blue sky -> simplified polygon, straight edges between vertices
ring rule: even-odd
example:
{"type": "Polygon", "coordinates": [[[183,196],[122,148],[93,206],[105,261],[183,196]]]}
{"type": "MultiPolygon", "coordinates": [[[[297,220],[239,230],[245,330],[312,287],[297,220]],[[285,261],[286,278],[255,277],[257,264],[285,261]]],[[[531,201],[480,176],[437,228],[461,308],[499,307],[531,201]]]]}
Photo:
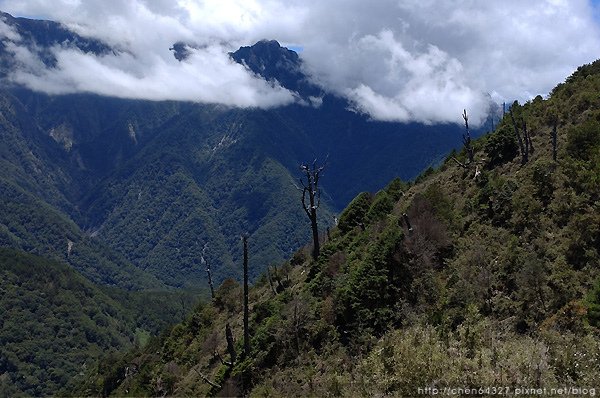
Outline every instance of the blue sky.
{"type": "Polygon", "coordinates": [[[594,9],[594,16],[596,20],[600,25],[600,0],[591,0],[591,3],[594,9]]]}

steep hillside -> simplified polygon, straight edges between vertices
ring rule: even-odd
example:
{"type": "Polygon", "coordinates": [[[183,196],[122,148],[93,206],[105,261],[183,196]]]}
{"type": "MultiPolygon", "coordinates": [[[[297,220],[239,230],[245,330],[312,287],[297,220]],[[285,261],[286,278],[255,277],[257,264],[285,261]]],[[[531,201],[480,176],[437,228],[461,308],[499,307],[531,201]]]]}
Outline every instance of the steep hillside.
{"type": "Polygon", "coordinates": [[[165,287],[159,280],[132,265],[126,258],[84,232],[67,214],[76,214],[76,207],[72,201],[73,177],[67,173],[66,161],[51,138],[42,133],[17,100],[9,94],[3,92],[0,96],[0,127],[2,134],[0,145],[0,234],[0,246],[11,247],[69,263],[91,280],[97,283],[120,286],[129,289],[165,287]]]}
{"type": "Polygon", "coordinates": [[[201,306],[184,321],[145,348],[105,362],[76,393],[109,392],[114,395],[232,396],[245,391],[252,396],[419,395],[419,388],[498,386],[510,394],[516,388],[596,387],[600,376],[600,282],[600,97],[600,61],[580,68],[545,100],[539,97],[521,106],[515,102],[493,133],[474,142],[474,161],[468,165],[466,151],[451,154],[438,170],[430,170],[410,185],[395,180],[376,194],[362,193],[342,213],[317,262],[311,261],[306,248],[300,251],[289,261],[260,279],[250,291],[250,352],[243,356],[242,288],[231,280],[222,284],[211,303],[201,306]],[[556,125],[556,157],[553,161],[552,133],[556,125]],[[232,328],[233,345],[225,338],[228,323],[232,328]]]}
{"type": "Polygon", "coordinates": [[[0,249],[0,305],[2,312],[0,319],[0,396],[45,396],[55,394],[69,383],[77,383],[71,379],[94,365],[99,357],[109,352],[143,345],[150,335],[182,319],[196,301],[192,295],[177,293],[133,293],[116,289],[102,290],[64,264],[11,249],[0,249]]]}

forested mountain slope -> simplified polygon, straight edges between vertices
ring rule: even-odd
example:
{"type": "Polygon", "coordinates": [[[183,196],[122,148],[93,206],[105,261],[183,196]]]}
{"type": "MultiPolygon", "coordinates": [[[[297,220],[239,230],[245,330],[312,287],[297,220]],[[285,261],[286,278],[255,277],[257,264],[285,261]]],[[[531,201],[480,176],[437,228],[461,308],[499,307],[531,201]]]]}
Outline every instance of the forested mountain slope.
{"type": "Polygon", "coordinates": [[[272,41],[263,41],[231,53],[232,58],[266,80],[276,81],[299,94],[299,103],[267,110],[178,102],[158,102],[100,97],[92,94],[48,95],[21,88],[6,78],[17,67],[11,48],[24,45],[51,67],[53,44],[99,55],[120,51],[94,40],[83,38],[57,23],[16,18],[4,13],[1,18],[21,39],[5,37],[0,48],[0,124],[1,200],[15,212],[3,212],[0,224],[0,244],[67,261],[94,281],[134,289],[163,285],[194,288],[205,283],[205,271],[199,264],[203,248],[217,282],[229,277],[239,277],[237,245],[240,233],[249,233],[254,243],[252,255],[258,265],[251,273],[254,279],[267,265],[287,258],[310,237],[309,223],[301,207],[296,185],[300,163],[329,159],[321,185],[324,199],[321,211],[323,229],[333,223],[333,214],[343,208],[360,190],[378,190],[397,174],[407,180],[441,160],[444,154],[460,144],[461,132],[457,125],[426,126],[418,124],[382,123],[351,110],[351,104],[316,87],[304,73],[300,56],[272,41]],[[22,204],[13,203],[18,194],[26,198],[22,204]],[[72,241],[72,257],[67,253],[72,241]]]}
{"type": "Polygon", "coordinates": [[[466,151],[451,154],[438,170],[431,170],[409,185],[395,180],[376,194],[359,194],[339,217],[339,223],[323,246],[318,262],[310,259],[308,247],[296,253],[291,260],[262,277],[250,291],[250,352],[243,356],[242,287],[230,280],[221,285],[212,301],[198,308],[184,321],[145,348],[105,362],[76,393],[109,392],[114,395],[227,396],[248,392],[250,396],[417,395],[419,387],[548,387],[577,386],[581,388],[597,387],[600,374],[600,156],[600,61],[580,68],[544,100],[540,96],[523,105],[514,104],[493,133],[474,142],[474,161],[469,164],[466,151]],[[226,325],[231,325],[234,344],[228,344],[226,325]]]}
{"type": "Polygon", "coordinates": [[[0,306],[2,313],[0,320],[0,396],[43,396],[54,395],[71,383],[70,389],[77,385],[76,376],[95,366],[97,359],[109,352],[140,346],[152,335],[182,318],[192,307],[195,301],[194,295],[164,292],[130,292],[116,289],[104,290],[93,284],[66,265],[12,249],[0,248],[0,306]]]}
{"type": "Polygon", "coordinates": [[[158,279],[142,271],[106,245],[84,232],[76,222],[77,207],[71,198],[78,193],[74,176],[68,174],[68,163],[53,140],[43,132],[18,100],[11,93],[0,93],[0,129],[2,134],[0,144],[0,246],[11,247],[69,263],[91,280],[97,283],[120,286],[128,289],[155,288],[165,286],[158,279]],[[67,214],[74,214],[73,219],[67,214]]]}

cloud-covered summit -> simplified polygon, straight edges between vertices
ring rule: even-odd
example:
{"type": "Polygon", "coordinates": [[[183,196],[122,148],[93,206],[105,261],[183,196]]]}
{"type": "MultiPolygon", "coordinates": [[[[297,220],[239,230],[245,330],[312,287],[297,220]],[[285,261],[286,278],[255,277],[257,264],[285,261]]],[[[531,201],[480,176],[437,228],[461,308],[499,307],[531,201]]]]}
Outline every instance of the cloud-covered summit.
{"type": "Polygon", "coordinates": [[[583,0],[553,0],[486,2],[477,1],[389,0],[370,2],[355,0],[178,0],[85,1],[73,0],[0,0],[0,9],[15,15],[38,16],[59,21],[83,36],[97,38],[120,50],[110,54],[96,55],[58,46],[53,49],[57,62],[54,68],[44,68],[19,44],[14,31],[0,22],[0,34],[24,66],[11,78],[34,89],[55,93],[85,91],[130,98],[168,99],[219,103],[236,106],[272,107],[295,101],[294,94],[278,85],[264,81],[231,59],[228,54],[242,46],[267,38],[302,47],[301,57],[306,74],[324,89],[347,98],[355,109],[381,121],[459,122],[462,108],[469,109],[473,122],[485,118],[490,101],[523,100],[546,93],[579,65],[594,60],[600,53],[600,33],[591,2],[583,0]],[[169,50],[175,42],[194,43],[186,62],[178,62],[169,50]]]}
{"type": "MultiPolygon", "coordinates": [[[[241,65],[233,61],[222,46],[211,44],[189,49],[189,56],[181,64],[171,56],[163,57],[152,51],[144,51],[113,43],[113,51],[88,51],[86,42],[76,35],[71,40],[57,41],[43,44],[50,47],[42,47],[35,37],[25,38],[5,16],[0,21],[0,33],[4,50],[12,59],[14,67],[8,73],[8,80],[48,94],[65,94],[79,92],[87,92],[116,97],[155,100],[177,100],[224,104],[241,107],[269,107],[282,105],[294,101],[294,95],[274,82],[268,82],[250,73],[241,65]]],[[[55,29],[48,34],[62,33],[60,29],[55,29]]]]}

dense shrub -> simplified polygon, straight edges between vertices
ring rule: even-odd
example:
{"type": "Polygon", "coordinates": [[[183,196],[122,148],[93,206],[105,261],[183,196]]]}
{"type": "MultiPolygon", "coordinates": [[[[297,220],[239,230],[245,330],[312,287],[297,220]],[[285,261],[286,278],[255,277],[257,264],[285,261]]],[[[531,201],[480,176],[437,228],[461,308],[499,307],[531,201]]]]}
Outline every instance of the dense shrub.
{"type": "Polygon", "coordinates": [[[574,158],[580,160],[588,161],[595,157],[600,149],[600,122],[593,120],[589,120],[584,123],[569,130],[567,136],[567,152],[574,158]]]}
{"type": "Polygon", "coordinates": [[[503,124],[497,131],[489,135],[485,144],[484,150],[488,160],[487,165],[488,168],[492,168],[510,161],[518,154],[518,148],[517,141],[513,129],[506,124],[503,124]]]}
{"type": "Polygon", "coordinates": [[[347,233],[360,224],[365,222],[365,218],[370,207],[372,199],[372,195],[367,192],[363,192],[356,197],[341,214],[339,219],[338,226],[339,230],[343,233],[347,233]]]}

